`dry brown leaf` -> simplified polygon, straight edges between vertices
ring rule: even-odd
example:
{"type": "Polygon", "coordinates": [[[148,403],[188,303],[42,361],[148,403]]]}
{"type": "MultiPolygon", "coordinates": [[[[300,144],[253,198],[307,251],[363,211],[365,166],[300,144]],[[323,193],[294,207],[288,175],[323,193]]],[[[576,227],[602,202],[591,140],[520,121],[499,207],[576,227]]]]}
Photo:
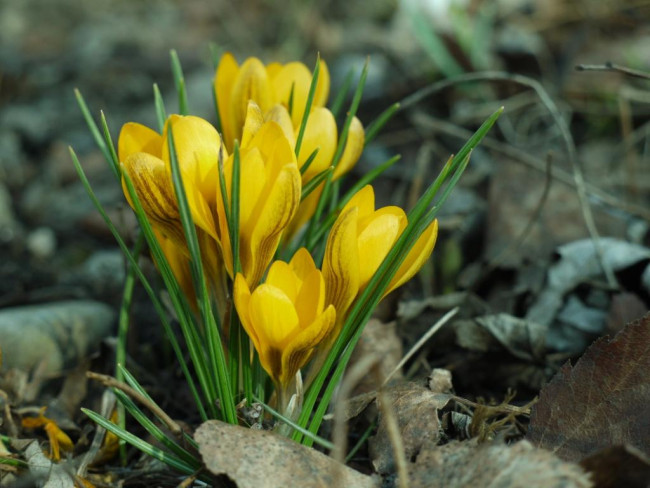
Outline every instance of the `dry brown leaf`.
{"type": "Polygon", "coordinates": [[[511,446],[499,444],[484,444],[479,446],[475,441],[458,442],[454,441],[442,446],[429,445],[423,449],[410,471],[410,488],[463,488],[471,486],[497,488],[587,488],[592,486],[588,475],[577,465],[562,461],[546,450],[534,448],[530,443],[523,441],[511,446]]]}
{"type": "Polygon", "coordinates": [[[585,470],[591,473],[595,488],[614,488],[623,486],[627,488],[647,488],[650,484],[650,461],[647,456],[631,446],[617,446],[602,450],[582,460],[580,464],[585,470]]]}
{"type": "Polygon", "coordinates": [[[541,392],[539,402],[533,407],[527,439],[535,445],[549,449],[565,460],[578,461],[597,450],[615,445],[630,444],[646,454],[650,454],[650,416],[648,407],[650,400],[650,313],[642,319],[629,324],[610,341],[606,338],[599,339],[587,350],[574,367],[567,363],[541,392]]]}
{"type": "Polygon", "coordinates": [[[266,431],[254,430],[228,424],[214,420],[203,423],[197,430],[194,436],[207,469],[215,475],[226,475],[236,483],[238,488],[309,487],[327,487],[338,486],[368,488],[377,486],[374,479],[358,472],[313,449],[309,449],[281,436],[266,431]]]}
{"type": "MultiPolygon", "coordinates": [[[[441,393],[434,393],[427,388],[416,383],[411,382],[389,386],[384,390],[385,396],[391,403],[392,409],[397,417],[399,429],[407,459],[416,455],[423,444],[427,442],[435,444],[439,440],[440,432],[440,423],[438,417],[438,410],[444,408],[450,399],[449,395],[441,393]]],[[[392,446],[389,436],[385,419],[381,417],[376,435],[369,440],[369,452],[375,469],[381,474],[393,472],[395,468],[395,463],[392,446]]]]}

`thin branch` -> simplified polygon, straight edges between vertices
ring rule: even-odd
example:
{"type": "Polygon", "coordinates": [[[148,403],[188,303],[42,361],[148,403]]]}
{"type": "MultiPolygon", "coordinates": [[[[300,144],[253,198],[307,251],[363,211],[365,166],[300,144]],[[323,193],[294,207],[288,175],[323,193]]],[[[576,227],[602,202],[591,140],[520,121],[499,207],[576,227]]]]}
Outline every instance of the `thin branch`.
{"type": "Polygon", "coordinates": [[[174,435],[180,438],[183,434],[182,428],[159,407],[153,402],[125,383],[119,381],[112,376],[99,374],[90,371],[85,374],[88,378],[102,383],[104,386],[118,389],[145,407],[161,420],[174,435]]]}
{"type": "Polygon", "coordinates": [[[610,62],[606,62],[605,64],[599,65],[593,65],[579,64],[574,68],[578,71],[597,71],[618,72],[626,75],[632,77],[648,80],[650,80],[650,73],[643,71],[630,68],[623,66],[610,62]]]}

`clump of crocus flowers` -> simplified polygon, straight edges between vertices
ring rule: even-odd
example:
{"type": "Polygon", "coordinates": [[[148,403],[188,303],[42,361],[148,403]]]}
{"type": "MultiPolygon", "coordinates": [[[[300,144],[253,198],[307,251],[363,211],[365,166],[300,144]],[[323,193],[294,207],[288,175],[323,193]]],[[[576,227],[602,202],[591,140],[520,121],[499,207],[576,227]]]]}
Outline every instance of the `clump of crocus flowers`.
{"type": "MultiPolygon", "coordinates": [[[[165,121],[162,134],[137,123],[124,124],[118,142],[118,156],[124,173],[130,178],[139,200],[179,284],[189,300],[197,299],[189,273],[190,254],[181,222],[178,202],[173,186],[168,139],[171,134],[188,205],[200,246],[200,256],[212,291],[220,304],[231,302],[238,316],[260,363],[283,399],[296,389],[296,377],[316,353],[324,356],[344,325],[348,309],[364,289],[409,222],[403,209],[394,206],[375,209],[373,188],[369,185],[360,189],[340,211],[327,237],[320,269],[307,247],[300,247],[286,262],[277,258],[280,243],[289,243],[313,216],[325,188],[353,169],[365,146],[362,122],[352,116],[338,156],[339,135],[335,117],[326,106],[329,93],[329,73],[325,61],[319,61],[317,81],[304,63],[264,64],[257,58],[250,58],[240,65],[229,52],[222,57],[213,80],[221,133],[209,121],[193,116],[172,115],[165,121]],[[227,209],[232,197],[234,165],[238,165],[238,250],[235,264],[227,209]],[[302,199],[303,189],[315,178],[329,170],[330,175],[302,199]],[[232,292],[220,284],[232,282],[232,292]]],[[[381,295],[388,293],[412,277],[430,256],[438,233],[435,219],[421,234],[381,295]]]]}
{"type": "MultiPolygon", "coordinates": [[[[300,62],[263,64],[258,58],[249,58],[240,65],[229,52],[221,56],[213,82],[216,123],[189,113],[181,65],[172,53],[172,63],[181,113],[167,116],[163,99],[155,86],[157,129],[131,121],[123,126],[115,149],[106,120],[102,118],[104,138],[78,92],[77,96],[88,123],[138,219],[142,234],[133,251],[129,249],[94,193],[73,150],[72,157],[84,185],[127,257],[132,275],[137,276],[152,300],[202,420],[216,418],[235,424],[255,423],[245,410],[256,403],[280,421],[278,431],[306,445],[323,441],[317,434],[352,351],[378,302],[414,276],[429,258],[437,238],[437,212],[466,167],[471,151],[499,116],[498,110],[446,165],[408,214],[397,206],[376,207],[372,180],[399,158],[382,163],[344,192],[341,181],[358,162],[365,146],[398,107],[394,105],[365,128],[356,115],[367,67],[363,70],[348,110],[340,116],[342,96],[329,105],[330,79],[327,64],[319,59],[312,71],[300,62]],[[145,240],[167,292],[162,295],[139,266],[138,255],[145,240]]],[[[165,453],[157,458],[186,473],[194,473],[202,465],[182,444],[167,436],[118,390],[118,401],[149,433],[165,445],[165,453]]],[[[84,410],[94,421],[147,453],[157,450],[99,414],[84,410]]],[[[137,380],[124,369],[125,339],[118,340],[116,374],[142,392],[137,380]]]]}

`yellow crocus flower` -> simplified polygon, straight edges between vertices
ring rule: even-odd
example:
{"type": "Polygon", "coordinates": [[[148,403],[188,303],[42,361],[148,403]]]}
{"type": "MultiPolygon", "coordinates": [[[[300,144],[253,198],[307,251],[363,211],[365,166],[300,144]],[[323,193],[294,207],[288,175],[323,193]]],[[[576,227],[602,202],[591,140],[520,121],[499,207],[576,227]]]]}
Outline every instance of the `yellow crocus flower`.
{"type": "MultiPolygon", "coordinates": [[[[162,135],[141,124],[131,122],[123,125],[118,142],[118,157],[124,170],[131,179],[140,201],[172,270],[183,291],[193,304],[195,295],[189,271],[189,254],[180,218],[179,209],[172,181],[170,157],[167,139],[168,130],[173,130],[176,154],[191,214],[196,227],[203,260],[218,300],[222,302],[223,286],[221,279],[223,270],[220,258],[218,229],[215,220],[215,189],[218,184],[218,167],[219,153],[227,157],[218,133],[210,123],[199,117],[172,115],[167,120],[162,135]]],[[[133,206],[124,182],[124,192],[128,201],[133,206]]]]}
{"type": "MultiPolygon", "coordinates": [[[[327,302],[334,305],[341,323],[345,313],[359,293],[363,291],[372,277],[403,231],[408,223],[406,214],[400,207],[390,206],[375,210],[375,201],[373,188],[369,184],[358,192],[342,210],[331,230],[327,241],[323,264],[323,274],[327,289],[327,302]]],[[[430,255],[435,244],[438,226],[436,220],[429,225],[418,239],[400,266],[386,289],[384,296],[407,281],[416,274],[430,255]]]]}
{"type": "MultiPolygon", "coordinates": [[[[301,186],[300,175],[292,147],[278,124],[273,121],[264,122],[260,108],[250,100],[240,150],[240,175],[241,187],[239,202],[239,254],[243,274],[249,286],[254,287],[260,280],[274,255],[283,232],[295,214],[300,201],[301,186]]],[[[220,187],[217,186],[216,205],[224,259],[227,271],[233,277],[233,261],[228,226],[220,187]]],[[[230,202],[232,174],[234,158],[234,153],[224,162],[224,174],[228,202],[230,202]]]]}
{"type": "MultiPolygon", "coordinates": [[[[302,63],[293,62],[283,65],[279,63],[272,63],[266,66],[257,58],[249,58],[240,66],[231,53],[224,53],[217,68],[214,81],[214,90],[217,101],[224,140],[228,149],[232,150],[235,140],[241,140],[249,100],[253,100],[265,114],[275,105],[280,104],[288,108],[292,90],[293,94],[292,111],[290,119],[294,127],[298,127],[303,117],[312,77],[311,71],[302,63]]],[[[312,107],[324,107],[329,95],[330,77],[326,63],[321,60],[318,81],[312,107]]]]}
{"type": "Polygon", "coordinates": [[[335,323],[336,312],[333,306],[326,304],[325,282],[321,273],[315,266],[313,259],[305,248],[300,248],[289,263],[277,260],[271,265],[265,282],[251,292],[246,280],[241,274],[237,274],[234,286],[234,302],[243,326],[250,338],[260,358],[260,363],[278,387],[279,392],[286,391],[300,369],[310,360],[315,348],[329,335],[335,323]]]}
{"type": "MultiPolygon", "coordinates": [[[[214,189],[218,181],[218,162],[220,150],[226,156],[218,133],[210,123],[198,117],[173,115],[168,118],[162,135],[138,123],[128,123],[123,126],[118,141],[118,158],[132,181],[144,210],[153,223],[168,237],[181,246],[185,242],[180,220],[177,202],[171,176],[170,156],[167,141],[167,132],[172,129],[177,157],[189,206],[195,225],[217,240],[217,228],[211,208],[215,205],[215,194],[214,189]]],[[[127,190],[124,187],[125,194],[131,203],[127,190]]]]}

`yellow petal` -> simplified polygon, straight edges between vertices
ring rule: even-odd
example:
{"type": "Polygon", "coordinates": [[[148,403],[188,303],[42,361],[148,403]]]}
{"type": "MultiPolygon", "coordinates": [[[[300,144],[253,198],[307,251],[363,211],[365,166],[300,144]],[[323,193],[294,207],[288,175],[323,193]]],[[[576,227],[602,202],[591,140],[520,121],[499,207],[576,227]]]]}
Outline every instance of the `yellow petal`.
{"type": "Polygon", "coordinates": [[[300,199],[301,184],[299,172],[295,163],[285,165],[274,180],[270,180],[267,185],[268,191],[266,198],[251,216],[251,221],[255,225],[247,243],[245,236],[241,237],[242,256],[249,258],[246,263],[242,258],[242,266],[248,282],[251,286],[259,281],[275,253],[282,233],[296,212],[300,199]]]}
{"type": "Polygon", "coordinates": [[[131,122],[127,122],[121,129],[118,141],[118,157],[120,162],[124,162],[127,157],[132,154],[138,152],[146,152],[161,159],[162,142],[162,138],[160,134],[149,128],[141,124],[131,122]]]}
{"type": "Polygon", "coordinates": [[[322,312],[325,304],[325,285],[324,280],[320,271],[315,268],[306,278],[303,283],[295,300],[295,307],[298,314],[301,327],[305,327],[315,320],[316,316],[322,312]]]}
{"type": "Polygon", "coordinates": [[[190,265],[188,257],[189,252],[186,247],[181,247],[174,241],[166,237],[154,226],[154,232],[162,250],[174,276],[190,304],[196,304],[196,297],[191,276],[190,265]]]}
{"type": "Polygon", "coordinates": [[[295,376],[298,371],[309,361],[313,352],[314,348],[327,338],[333,330],[336,320],[336,311],[331,304],[310,325],[293,338],[283,350],[281,372],[279,379],[280,384],[284,386],[288,385],[295,376]]]}
{"type": "Polygon", "coordinates": [[[235,136],[235,132],[233,116],[231,108],[232,90],[236,78],[239,71],[239,67],[234,57],[231,53],[225,53],[220,60],[216,73],[214,83],[214,88],[217,101],[222,133],[226,144],[228,148],[232,149],[235,136]]]}
{"type": "Polygon", "coordinates": [[[303,247],[298,249],[290,261],[289,264],[293,271],[300,281],[304,281],[316,268],[314,261],[312,256],[306,248],[303,247]]]}
{"type": "Polygon", "coordinates": [[[274,121],[280,126],[284,134],[287,138],[291,146],[295,147],[295,140],[294,131],[291,119],[287,110],[282,104],[276,104],[265,114],[265,121],[274,121]]]}
{"type": "Polygon", "coordinates": [[[306,104],[307,98],[312,76],[308,68],[303,64],[299,62],[293,62],[285,65],[272,76],[271,81],[275,95],[275,99],[288,108],[293,89],[293,95],[292,112],[290,113],[294,128],[299,126],[302,119],[306,104]]]}
{"type": "Polygon", "coordinates": [[[351,170],[359,159],[363,151],[365,142],[365,133],[361,122],[354,116],[349,129],[348,136],[342,157],[338,163],[333,174],[333,180],[336,180],[351,170]]]}
{"type": "Polygon", "coordinates": [[[356,206],[341,213],[331,229],[326,246],[322,269],[326,287],[326,303],[331,304],[335,307],[337,315],[341,319],[355,298],[359,288],[359,259],[357,243],[357,224],[359,211],[356,206]]]}
{"type": "Polygon", "coordinates": [[[255,135],[249,146],[258,148],[267,162],[267,166],[272,166],[275,168],[269,175],[276,175],[283,166],[290,163],[296,164],[295,154],[293,148],[280,125],[273,121],[267,121],[255,135]]]}
{"type": "Polygon", "coordinates": [[[265,282],[267,284],[273,286],[282,290],[293,303],[295,303],[301,283],[297,278],[290,265],[282,261],[274,261],[269,270],[265,282]]]}
{"type": "Polygon", "coordinates": [[[321,59],[320,64],[319,75],[314,97],[313,106],[317,107],[321,107],[326,105],[328,99],[330,87],[330,77],[329,70],[325,61],[321,59]]]}
{"type": "Polygon", "coordinates": [[[262,365],[272,377],[277,379],[281,373],[281,366],[280,357],[281,353],[292,339],[298,329],[298,317],[292,302],[280,289],[267,284],[262,284],[255,289],[251,296],[249,307],[250,321],[260,341],[260,358],[262,365]],[[280,354],[274,353],[275,350],[280,354]]]}
{"type": "Polygon", "coordinates": [[[425,230],[414,245],[391,281],[384,295],[386,295],[412,278],[421,268],[431,255],[437,238],[438,228],[438,223],[435,219],[425,230]]]}
{"type": "Polygon", "coordinates": [[[170,156],[167,142],[167,132],[171,126],[173,134],[177,159],[182,175],[186,194],[194,222],[198,226],[210,234],[213,238],[218,239],[213,215],[210,207],[214,205],[215,194],[214,190],[218,177],[218,165],[219,155],[222,150],[221,139],[215,128],[207,121],[198,117],[173,115],[169,118],[164,130],[163,158],[171,175],[170,156]]]}
{"type": "Polygon", "coordinates": [[[337,140],[337,129],[336,122],[333,115],[328,109],[320,107],[316,107],[311,112],[305,129],[304,136],[298,157],[298,164],[301,169],[313,152],[318,149],[317,155],[303,175],[303,183],[307,182],[330,166],[336,150],[337,140]]]}
{"type": "Polygon", "coordinates": [[[242,274],[238,273],[235,279],[233,289],[233,300],[240,320],[244,329],[252,341],[255,348],[259,353],[261,347],[260,339],[251,320],[250,313],[250,309],[251,293],[245,279],[242,274]]]}
{"type": "Polygon", "coordinates": [[[359,218],[363,218],[374,213],[375,207],[374,188],[370,185],[366,185],[354,195],[348,203],[342,208],[341,215],[347,210],[354,207],[358,207],[359,211],[359,218]]]}
{"type": "Polygon", "coordinates": [[[300,203],[298,210],[296,214],[288,226],[283,237],[286,242],[290,242],[294,236],[314,214],[325,184],[323,182],[303,200],[300,203]]]}
{"type": "Polygon", "coordinates": [[[264,122],[264,118],[260,108],[253,100],[249,100],[243,131],[240,148],[246,148],[250,143],[253,137],[260,129],[264,122]]]}
{"type": "Polygon", "coordinates": [[[406,216],[400,207],[384,207],[365,219],[368,222],[362,222],[360,218],[358,238],[360,289],[364,289],[392,247],[406,225],[406,216]]]}
{"type": "MultiPolygon", "coordinates": [[[[123,164],[123,169],[129,176],[132,182],[139,200],[147,216],[161,231],[167,237],[173,240],[180,246],[184,245],[185,239],[181,224],[180,217],[172,183],[163,161],[147,153],[136,153],[127,157],[123,164]]],[[[125,182],[123,182],[123,189],[129,203],[133,206],[125,182]]]]}
{"type": "Polygon", "coordinates": [[[270,109],[272,105],[271,89],[268,77],[264,66],[258,58],[248,58],[241,66],[232,89],[230,105],[232,112],[232,117],[234,129],[233,136],[234,139],[239,139],[241,136],[246,114],[248,109],[248,102],[252,99],[258,104],[263,113],[270,109]]]}

